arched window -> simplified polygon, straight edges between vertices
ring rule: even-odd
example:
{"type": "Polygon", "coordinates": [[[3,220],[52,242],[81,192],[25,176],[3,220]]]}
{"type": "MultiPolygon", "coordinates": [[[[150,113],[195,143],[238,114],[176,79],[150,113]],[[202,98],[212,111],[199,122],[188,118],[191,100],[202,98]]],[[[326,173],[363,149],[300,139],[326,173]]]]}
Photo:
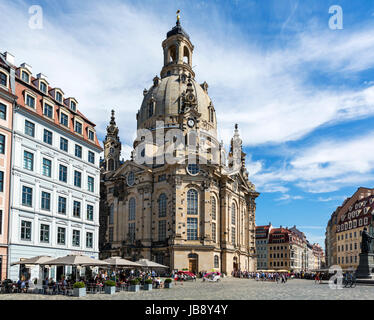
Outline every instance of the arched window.
{"type": "Polygon", "coordinates": [[[187,214],[191,214],[195,215],[198,214],[198,193],[196,190],[192,189],[190,189],[187,194],[187,214]]]}
{"type": "Polygon", "coordinates": [[[212,220],[216,220],[216,200],[214,196],[211,196],[211,208],[212,220]]]}
{"type": "Polygon", "coordinates": [[[236,208],[234,203],[233,202],[231,209],[231,225],[232,223],[231,230],[231,236],[232,244],[235,245],[236,243],[236,208]]]}
{"type": "Polygon", "coordinates": [[[176,61],[177,49],[175,45],[172,45],[169,49],[169,62],[176,61]]]}
{"type": "Polygon", "coordinates": [[[209,118],[210,122],[214,122],[214,112],[212,108],[210,108],[210,120],[209,118]]]}
{"type": "Polygon", "coordinates": [[[154,105],[153,101],[151,101],[148,106],[148,117],[152,117],[154,112],[154,105]]]}
{"type": "Polygon", "coordinates": [[[129,201],[129,220],[135,220],[136,204],[135,198],[131,198],[129,201]]]}
{"type": "Polygon", "coordinates": [[[215,255],[214,258],[214,268],[219,268],[219,256],[215,255]]]}
{"type": "Polygon", "coordinates": [[[185,45],[183,55],[183,62],[187,64],[190,64],[190,54],[188,49],[185,45]]]}
{"type": "Polygon", "coordinates": [[[109,159],[108,164],[108,171],[110,171],[114,170],[114,160],[113,159],[109,159]]]}
{"type": "Polygon", "coordinates": [[[236,208],[234,203],[233,202],[231,209],[231,224],[234,225],[236,224],[236,208]]]}
{"type": "Polygon", "coordinates": [[[163,192],[159,197],[158,201],[159,217],[166,217],[167,209],[166,204],[167,206],[167,198],[165,194],[163,192]]]}
{"type": "Polygon", "coordinates": [[[114,204],[112,204],[110,205],[109,216],[109,224],[114,224],[114,204]]]}

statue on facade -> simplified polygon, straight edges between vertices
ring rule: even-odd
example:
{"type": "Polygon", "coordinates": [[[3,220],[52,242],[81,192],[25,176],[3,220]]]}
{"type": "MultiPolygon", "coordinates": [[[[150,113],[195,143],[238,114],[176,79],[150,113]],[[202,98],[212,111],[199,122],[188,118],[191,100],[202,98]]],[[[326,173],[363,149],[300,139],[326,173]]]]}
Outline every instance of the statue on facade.
{"type": "Polygon", "coordinates": [[[369,234],[366,227],[364,227],[362,234],[361,251],[361,253],[371,253],[371,247],[370,245],[371,241],[372,239],[373,241],[374,237],[369,234]]]}

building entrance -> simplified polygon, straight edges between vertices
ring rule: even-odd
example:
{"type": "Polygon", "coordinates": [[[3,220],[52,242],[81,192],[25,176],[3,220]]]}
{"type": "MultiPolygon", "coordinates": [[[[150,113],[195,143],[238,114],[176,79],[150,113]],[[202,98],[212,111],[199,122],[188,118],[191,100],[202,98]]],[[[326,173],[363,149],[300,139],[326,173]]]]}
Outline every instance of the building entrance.
{"type": "Polygon", "coordinates": [[[198,255],[196,254],[190,254],[188,255],[189,263],[189,271],[195,274],[199,273],[198,272],[198,255]]]}

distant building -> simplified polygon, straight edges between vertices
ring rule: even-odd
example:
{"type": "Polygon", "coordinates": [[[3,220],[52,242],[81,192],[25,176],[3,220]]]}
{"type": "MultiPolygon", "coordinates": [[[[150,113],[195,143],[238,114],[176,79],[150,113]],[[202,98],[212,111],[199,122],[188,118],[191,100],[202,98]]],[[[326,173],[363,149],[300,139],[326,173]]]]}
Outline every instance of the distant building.
{"type": "Polygon", "coordinates": [[[272,226],[270,222],[269,225],[261,226],[256,226],[256,243],[257,265],[257,269],[260,270],[264,270],[268,269],[268,244],[269,234],[273,227],[272,226]]]}
{"type": "Polygon", "coordinates": [[[373,234],[372,217],[372,213],[374,209],[374,189],[360,187],[352,196],[346,199],[343,203],[332,215],[327,225],[325,242],[327,245],[327,264],[329,267],[335,264],[339,265],[344,269],[357,267],[359,262],[359,254],[361,251],[361,237],[362,231],[366,226],[370,234],[373,234]]]}
{"type": "Polygon", "coordinates": [[[305,234],[299,230],[294,226],[291,228],[284,228],[281,226],[278,228],[273,228],[271,224],[267,226],[262,226],[256,227],[256,248],[258,264],[258,269],[267,270],[284,270],[296,272],[305,272],[313,270],[320,269],[324,260],[323,250],[320,245],[316,243],[312,244],[307,240],[305,234]],[[263,251],[266,255],[267,261],[265,264],[263,251]],[[264,249],[265,243],[267,243],[267,250],[264,249]]]}

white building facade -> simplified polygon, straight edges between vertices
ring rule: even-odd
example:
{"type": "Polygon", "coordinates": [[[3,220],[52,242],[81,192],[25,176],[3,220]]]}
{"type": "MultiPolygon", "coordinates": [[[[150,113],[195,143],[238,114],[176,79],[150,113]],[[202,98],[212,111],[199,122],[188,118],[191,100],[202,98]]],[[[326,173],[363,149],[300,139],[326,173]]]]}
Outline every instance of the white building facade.
{"type": "Polygon", "coordinates": [[[9,231],[9,279],[16,280],[22,276],[33,279],[48,276],[58,280],[64,275],[71,273],[71,268],[53,267],[44,275],[39,274],[39,267],[20,265],[11,266],[11,263],[27,258],[43,255],[59,257],[71,254],[84,254],[98,259],[100,178],[99,155],[102,150],[98,142],[93,124],[77,111],[77,101],[71,98],[62,100],[62,90],[50,88],[44,77],[33,78],[30,71],[29,77],[23,77],[23,72],[28,72],[31,68],[22,67],[17,70],[17,85],[18,105],[14,113],[14,128],[11,191],[12,189],[9,231]],[[38,86],[42,81],[46,83],[47,90],[38,86]],[[58,91],[61,95],[55,96],[58,91]]]}

